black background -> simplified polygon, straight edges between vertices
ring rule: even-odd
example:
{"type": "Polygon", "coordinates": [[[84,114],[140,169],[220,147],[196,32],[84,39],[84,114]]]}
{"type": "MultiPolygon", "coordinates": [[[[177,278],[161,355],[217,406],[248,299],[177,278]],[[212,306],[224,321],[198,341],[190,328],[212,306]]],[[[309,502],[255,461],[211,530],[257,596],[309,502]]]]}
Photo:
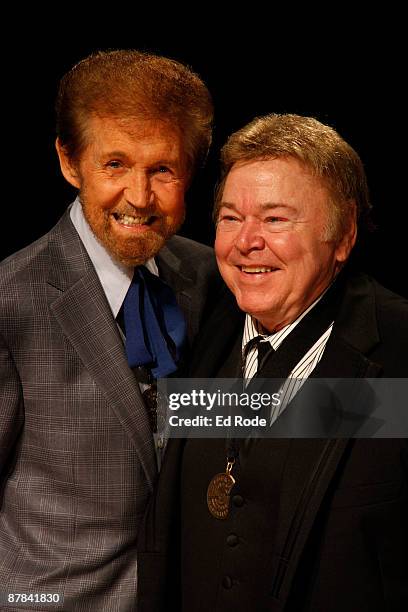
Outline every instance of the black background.
{"type": "MultiPolygon", "coordinates": [[[[337,17],[328,18],[325,26],[311,28],[298,26],[258,13],[250,24],[244,17],[239,24],[230,23],[215,30],[203,14],[203,24],[198,16],[190,26],[176,28],[169,22],[164,35],[158,32],[152,17],[125,34],[117,24],[129,20],[126,14],[115,18],[108,34],[95,24],[62,32],[54,15],[54,26],[44,33],[37,30],[21,37],[2,54],[3,141],[2,214],[0,254],[2,258],[30,243],[51,228],[75,196],[60,174],[54,148],[54,101],[59,79],[73,64],[96,49],[121,48],[138,48],[169,56],[188,64],[204,79],[213,95],[216,111],[214,140],[207,166],[196,178],[187,198],[187,218],[182,234],[209,244],[213,241],[211,214],[214,187],[218,170],[218,151],[228,135],[258,115],[274,112],[292,112],[313,116],[333,126],[360,153],[368,176],[377,230],[358,251],[360,264],[384,285],[408,297],[408,283],[405,271],[406,252],[405,197],[405,157],[402,143],[406,140],[403,62],[395,29],[386,19],[376,29],[368,23],[352,27],[352,15],[334,31],[331,24],[337,17]]],[[[168,7],[161,16],[162,31],[167,18],[168,7]]]]}

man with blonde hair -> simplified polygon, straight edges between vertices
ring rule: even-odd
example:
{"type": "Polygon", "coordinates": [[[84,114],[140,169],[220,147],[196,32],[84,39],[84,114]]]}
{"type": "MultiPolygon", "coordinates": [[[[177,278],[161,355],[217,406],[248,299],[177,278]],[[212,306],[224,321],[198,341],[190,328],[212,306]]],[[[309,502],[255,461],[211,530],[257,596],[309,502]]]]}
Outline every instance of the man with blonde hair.
{"type": "Polygon", "coordinates": [[[176,373],[186,359],[186,352],[197,332],[215,280],[216,268],[211,248],[174,235],[185,218],[184,195],[196,170],[204,163],[210,143],[213,110],[210,94],[201,79],[186,66],[167,58],[129,49],[95,53],[78,63],[61,80],[57,101],[57,150],[63,175],[79,195],[59,222],[46,236],[4,261],[0,268],[0,609],[46,609],[88,612],[124,612],[136,609],[138,527],[161,461],[162,441],[157,435],[155,417],[155,379],[176,373]]]}
{"type": "Polygon", "coordinates": [[[349,260],[357,235],[357,227],[367,220],[370,208],[364,168],[358,154],[330,127],[306,116],[273,114],[256,119],[231,136],[222,150],[223,169],[215,206],[217,264],[228,289],[199,336],[190,372],[194,378],[244,378],[246,391],[284,380],[285,401],[270,416],[270,437],[247,438],[170,440],[163,473],[139,545],[140,555],[156,561],[149,574],[140,576],[142,609],[228,612],[247,611],[323,612],[402,611],[408,606],[407,444],[405,439],[357,439],[350,430],[340,437],[328,403],[309,421],[306,390],[323,379],[353,379],[355,389],[368,378],[408,378],[408,301],[386,290],[368,276],[354,272],[349,260]],[[160,601],[153,589],[153,578],[160,583],[162,575],[168,579],[160,601]],[[149,608],[148,601],[157,597],[157,607],[149,608]]]}

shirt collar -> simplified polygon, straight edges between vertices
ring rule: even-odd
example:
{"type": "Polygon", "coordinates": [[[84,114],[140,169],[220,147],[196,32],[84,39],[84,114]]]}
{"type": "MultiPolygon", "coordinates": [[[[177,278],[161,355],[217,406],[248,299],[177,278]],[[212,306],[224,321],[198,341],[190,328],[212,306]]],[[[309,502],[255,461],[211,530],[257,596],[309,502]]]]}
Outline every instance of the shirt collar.
{"type": "Polygon", "coordinates": [[[260,322],[250,315],[246,314],[242,344],[242,351],[244,352],[247,345],[252,339],[260,335],[263,336],[262,341],[268,341],[274,350],[276,350],[287,336],[291,333],[296,326],[318,302],[319,302],[330,286],[330,284],[316,300],[291,323],[274,333],[270,334],[266,334],[265,331],[260,322]]]}
{"type": "MultiPolygon", "coordinates": [[[[70,218],[92,262],[105,294],[115,319],[121,307],[132,280],[134,271],[134,267],[126,266],[114,259],[103,245],[98,241],[83,214],[82,206],[78,196],[73,203],[70,210],[70,218]]],[[[155,261],[152,257],[144,264],[153,274],[158,275],[158,269],[155,261]]]]}

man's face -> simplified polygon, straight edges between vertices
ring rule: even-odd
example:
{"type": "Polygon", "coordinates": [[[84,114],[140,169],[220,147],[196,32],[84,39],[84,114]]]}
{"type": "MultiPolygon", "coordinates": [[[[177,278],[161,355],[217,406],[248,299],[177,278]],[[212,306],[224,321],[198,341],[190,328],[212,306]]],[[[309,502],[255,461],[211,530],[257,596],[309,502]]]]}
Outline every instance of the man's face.
{"type": "Polygon", "coordinates": [[[140,265],[158,252],[165,242],[182,224],[184,217],[184,194],[187,186],[186,163],[181,136],[178,131],[163,123],[139,120],[119,120],[113,117],[92,116],[87,123],[87,145],[81,154],[78,162],[74,163],[68,159],[62,147],[56,143],[64,176],[73,185],[78,188],[84,214],[95,235],[112,256],[126,265],[140,265]]]}
{"type": "Polygon", "coordinates": [[[235,296],[239,307],[256,318],[269,331],[280,329],[297,318],[319,295],[330,284],[341,264],[347,259],[355,239],[355,224],[351,221],[349,232],[339,241],[327,241],[325,237],[329,206],[329,194],[321,179],[312,175],[308,169],[293,157],[235,164],[226,178],[218,219],[215,248],[219,269],[226,283],[235,296]]]}

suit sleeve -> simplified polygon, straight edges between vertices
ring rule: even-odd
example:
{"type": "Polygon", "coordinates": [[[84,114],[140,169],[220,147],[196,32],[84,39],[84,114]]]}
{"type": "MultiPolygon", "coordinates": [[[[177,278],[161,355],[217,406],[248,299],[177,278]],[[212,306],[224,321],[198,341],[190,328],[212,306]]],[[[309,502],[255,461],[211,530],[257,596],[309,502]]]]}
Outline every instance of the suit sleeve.
{"type": "Polygon", "coordinates": [[[0,483],[5,477],[9,457],[12,449],[21,431],[24,419],[23,414],[23,397],[20,379],[13,359],[1,333],[0,335],[0,483]]]}

